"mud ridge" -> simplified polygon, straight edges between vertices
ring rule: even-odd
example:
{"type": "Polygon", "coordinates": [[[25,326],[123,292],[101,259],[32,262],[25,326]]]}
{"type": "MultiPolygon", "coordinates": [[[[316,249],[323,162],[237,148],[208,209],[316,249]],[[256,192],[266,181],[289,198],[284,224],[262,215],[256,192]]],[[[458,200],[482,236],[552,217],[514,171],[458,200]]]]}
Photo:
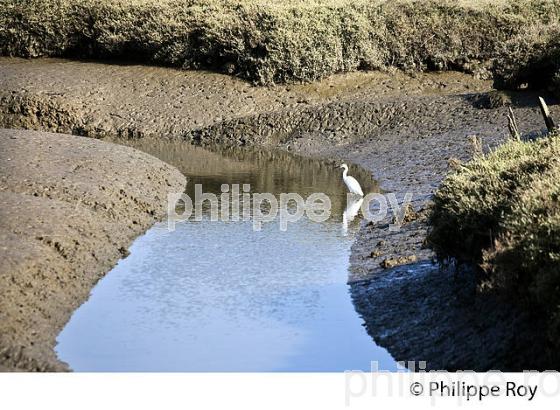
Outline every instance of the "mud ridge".
{"type": "Polygon", "coordinates": [[[67,135],[32,131],[0,129],[0,244],[0,344],[0,370],[21,371],[68,371],[66,364],[59,361],[54,352],[56,337],[75,309],[86,300],[92,287],[123,256],[133,239],[142,233],[165,213],[167,192],[181,192],[186,182],[184,176],[174,168],[150,156],[133,149],[96,140],[67,135]]]}

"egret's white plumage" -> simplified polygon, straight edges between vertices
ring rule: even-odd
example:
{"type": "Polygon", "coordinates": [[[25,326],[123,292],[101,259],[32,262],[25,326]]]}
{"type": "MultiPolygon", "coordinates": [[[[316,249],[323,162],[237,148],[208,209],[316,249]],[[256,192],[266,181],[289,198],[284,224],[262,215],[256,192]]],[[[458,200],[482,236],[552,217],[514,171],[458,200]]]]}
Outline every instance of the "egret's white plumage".
{"type": "Polygon", "coordinates": [[[356,179],[351,176],[346,175],[348,171],[348,167],[346,164],[342,164],[340,167],[344,169],[343,174],[343,180],[347,187],[350,192],[357,195],[364,196],[362,189],[360,185],[356,179]]]}

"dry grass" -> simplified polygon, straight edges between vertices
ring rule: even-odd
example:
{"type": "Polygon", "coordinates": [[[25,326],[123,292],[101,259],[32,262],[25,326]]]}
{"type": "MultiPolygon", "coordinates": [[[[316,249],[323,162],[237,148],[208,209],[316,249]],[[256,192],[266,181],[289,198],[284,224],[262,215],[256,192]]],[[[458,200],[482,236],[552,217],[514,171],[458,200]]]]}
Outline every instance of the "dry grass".
{"type": "Polygon", "coordinates": [[[92,58],[119,58],[186,68],[209,68],[234,74],[260,84],[314,80],[336,72],[389,67],[420,70],[426,69],[476,71],[487,67],[499,46],[524,28],[557,20],[560,15],[560,6],[557,1],[535,0],[461,0],[402,0],[390,1],[368,0],[252,0],[4,0],[0,12],[0,54],[30,57],[47,56],[68,56],[92,58]]]}

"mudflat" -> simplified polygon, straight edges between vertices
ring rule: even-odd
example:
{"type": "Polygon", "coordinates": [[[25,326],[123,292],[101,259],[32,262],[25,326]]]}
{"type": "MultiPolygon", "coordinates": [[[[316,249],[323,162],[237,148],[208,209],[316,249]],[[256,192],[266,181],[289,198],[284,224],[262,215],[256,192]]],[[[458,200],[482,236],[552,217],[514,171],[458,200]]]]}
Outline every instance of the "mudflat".
{"type": "Polygon", "coordinates": [[[76,134],[99,138],[105,136],[130,138],[149,137],[178,137],[196,142],[274,145],[306,132],[317,131],[340,140],[347,138],[354,139],[366,135],[373,127],[387,127],[393,117],[401,111],[397,104],[388,104],[397,96],[444,95],[482,92],[490,89],[492,82],[476,79],[469,75],[453,72],[438,74],[417,73],[413,76],[399,72],[359,72],[336,75],[315,83],[257,87],[235,77],[203,71],[188,71],[132,64],[83,62],[63,59],[40,59],[34,60],[0,57],[0,123],[9,128],[24,128],[76,134]]]}
{"type": "MultiPolygon", "coordinates": [[[[477,295],[467,274],[458,283],[452,271],[439,269],[432,261],[432,252],[423,246],[427,228],[425,217],[431,196],[448,170],[450,161],[471,159],[473,153],[468,137],[475,135],[481,139],[484,151],[491,149],[508,138],[506,110],[512,106],[523,134],[543,129],[542,117],[536,104],[538,94],[527,92],[500,93],[492,90],[491,83],[461,73],[405,73],[362,72],[337,75],[309,84],[267,87],[255,87],[238,79],[214,73],[182,71],[157,67],[79,62],[57,59],[28,60],[0,58],[0,125],[70,133],[98,137],[167,137],[200,144],[255,145],[288,150],[298,154],[354,162],[369,170],[379,182],[382,190],[394,192],[400,200],[406,192],[412,194],[413,217],[396,233],[388,229],[389,220],[373,225],[364,225],[353,247],[349,280],[354,305],[364,320],[369,334],[398,360],[424,360],[429,369],[517,370],[525,368],[543,368],[551,363],[543,354],[543,340],[538,338],[538,326],[512,305],[495,298],[477,295]]],[[[559,116],[558,106],[551,106],[553,116],[559,116]]],[[[28,329],[41,329],[35,324],[28,329]]]]}
{"type": "Polygon", "coordinates": [[[181,192],[187,182],[179,171],[157,159],[134,149],[88,138],[34,131],[0,129],[0,371],[56,371],[67,370],[67,365],[58,360],[53,350],[56,337],[73,312],[88,296],[91,288],[119,259],[125,256],[130,242],[165,214],[167,192],[181,192]]]}

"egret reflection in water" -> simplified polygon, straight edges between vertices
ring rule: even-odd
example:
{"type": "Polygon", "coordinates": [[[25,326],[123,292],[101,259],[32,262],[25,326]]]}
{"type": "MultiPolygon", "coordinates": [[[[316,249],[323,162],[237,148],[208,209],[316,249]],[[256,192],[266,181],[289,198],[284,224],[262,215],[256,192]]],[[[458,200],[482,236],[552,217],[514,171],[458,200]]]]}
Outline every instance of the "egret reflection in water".
{"type": "Polygon", "coordinates": [[[355,195],[349,194],[347,196],[347,205],[343,213],[342,220],[342,232],[344,236],[348,236],[348,229],[349,225],[353,222],[360,211],[362,205],[364,200],[363,198],[355,195]]]}

